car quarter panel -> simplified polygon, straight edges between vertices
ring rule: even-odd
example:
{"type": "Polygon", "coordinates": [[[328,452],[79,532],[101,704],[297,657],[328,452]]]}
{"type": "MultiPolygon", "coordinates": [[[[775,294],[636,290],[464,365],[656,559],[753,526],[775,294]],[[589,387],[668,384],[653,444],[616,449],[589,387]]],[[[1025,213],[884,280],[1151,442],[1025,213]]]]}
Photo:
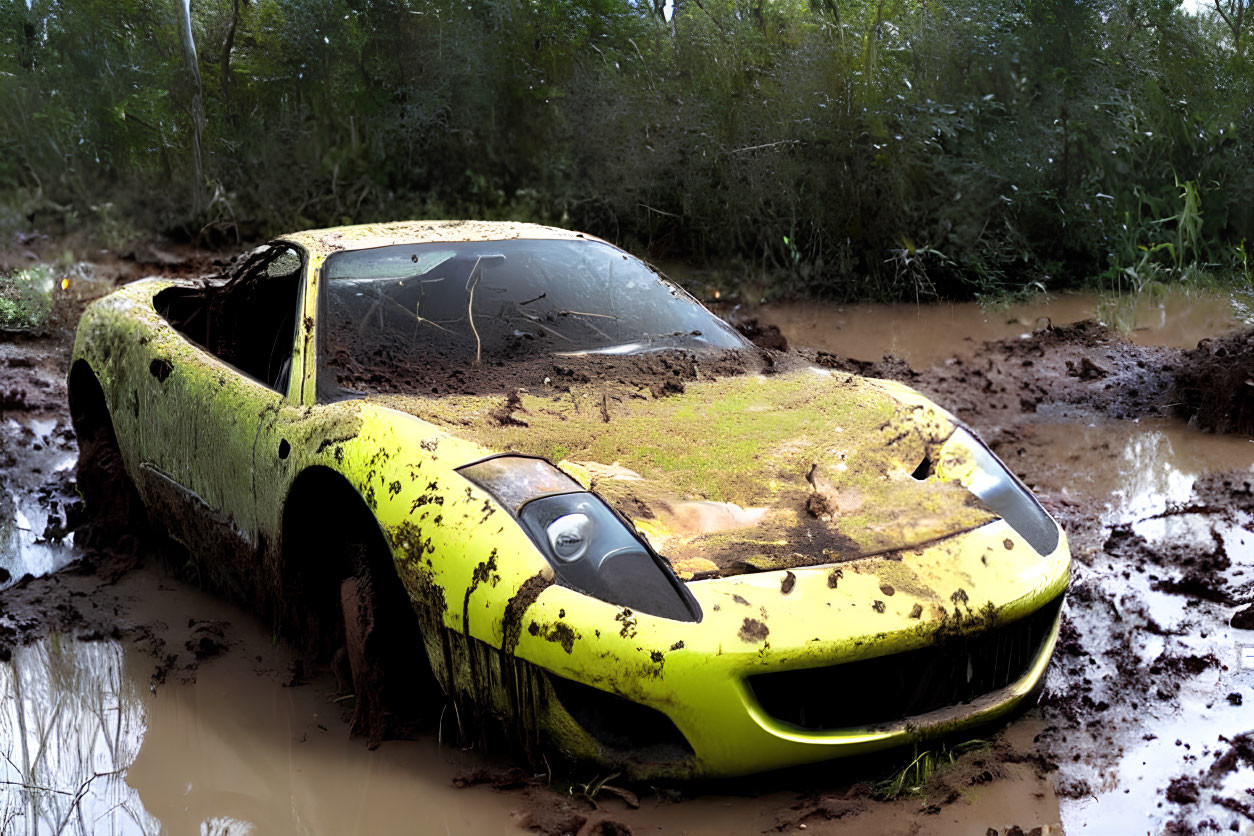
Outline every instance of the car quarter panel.
{"type": "MultiPolygon", "coordinates": [[[[127,470],[148,505],[171,513],[173,523],[182,517],[183,504],[196,501],[190,495],[192,481],[192,450],[212,442],[201,420],[201,408],[188,400],[207,357],[179,334],[152,307],[152,297],[173,283],[154,279],[138,281],[90,305],[84,313],[76,337],[73,361],[86,361],[102,387],[127,470]]],[[[237,373],[223,366],[224,371],[214,379],[213,388],[221,391],[237,373]]],[[[201,510],[212,511],[214,497],[198,497],[201,510]]]]}
{"type": "MultiPolygon", "coordinates": [[[[456,468],[490,455],[490,451],[413,417],[357,400],[307,407],[287,407],[279,411],[264,435],[271,439],[269,453],[287,443],[289,467],[274,474],[274,482],[260,486],[268,506],[262,512],[266,527],[277,532],[282,524],[284,501],[297,475],[307,467],[323,466],[343,475],[373,512],[391,547],[396,568],[422,620],[433,666],[446,687],[451,685],[438,631],[444,628],[496,647],[509,646],[511,622],[506,616],[511,603],[529,579],[551,584],[552,570],[524,532],[494,499],[456,473],[456,468]]],[[[288,560],[314,559],[318,556],[285,555],[288,560]]]]}

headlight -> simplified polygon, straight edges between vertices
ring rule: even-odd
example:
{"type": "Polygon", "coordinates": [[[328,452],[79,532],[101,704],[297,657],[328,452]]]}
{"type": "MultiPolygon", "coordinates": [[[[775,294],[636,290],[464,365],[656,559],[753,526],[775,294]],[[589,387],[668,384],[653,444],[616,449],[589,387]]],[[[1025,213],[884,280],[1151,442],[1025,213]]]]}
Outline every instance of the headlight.
{"type": "Polygon", "coordinates": [[[556,518],[547,528],[549,543],[556,557],[564,562],[570,562],[580,559],[586,553],[589,540],[595,532],[595,526],[590,517],[582,513],[572,513],[556,518]]]}
{"type": "Polygon", "coordinates": [[[684,621],[699,621],[699,608],[689,592],[662,561],[609,506],[547,461],[521,456],[499,456],[459,469],[459,473],[492,495],[512,513],[548,560],[561,583],[604,601],[657,616],[684,621]]]}
{"type": "Polygon", "coordinates": [[[940,475],[958,479],[965,487],[1008,524],[1042,556],[1052,553],[1058,547],[1059,533],[1057,525],[1032,494],[980,440],[967,430],[961,427],[956,429],[944,446],[938,469],[940,475]]]}

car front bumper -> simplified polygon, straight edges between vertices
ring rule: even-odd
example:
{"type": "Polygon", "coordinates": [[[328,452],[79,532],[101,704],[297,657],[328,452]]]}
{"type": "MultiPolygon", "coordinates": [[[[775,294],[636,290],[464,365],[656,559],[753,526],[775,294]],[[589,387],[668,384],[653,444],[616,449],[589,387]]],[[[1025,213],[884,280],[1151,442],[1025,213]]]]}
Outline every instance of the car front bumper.
{"type": "MultiPolygon", "coordinates": [[[[574,716],[584,716],[567,692],[544,708],[548,736],[572,757],[610,763],[639,777],[734,776],[873,751],[993,720],[1017,707],[1041,683],[1058,635],[1060,598],[1068,582],[1070,558],[1065,536],[1051,555],[1039,556],[1002,521],[919,548],[836,564],[715,579],[688,584],[704,612],[699,624],[670,621],[606,604],[557,585],[545,590],[527,611],[516,655],[563,678],[642,704],[667,717],[691,751],[633,751],[612,745],[574,716]],[[885,688],[884,681],[860,681],[860,663],[880,659],[876,669],[911,666],[929,649],[967,647],[982,653],[1003,646],[998,636],[1035,619],[1029,653],[1021,649],[993,687],[973,694],[969,686],[951,704],[925,706],[925,711],[845,725],[829,717],[803,725],[771,714],[754,690],[753,678],[797,670],[799,688],[813,687],[813,671],[829,672],[824,681],[838,704],[844,689],[885,688]]],[[[824,696],[799,692],[799,699],[821,708],[824,696]]],[[[976,657],[966,668],[967,686],[982,661],[976,657]]],[[[910,683],[913,671],[906,669],[893,681],[910,683]]]]}

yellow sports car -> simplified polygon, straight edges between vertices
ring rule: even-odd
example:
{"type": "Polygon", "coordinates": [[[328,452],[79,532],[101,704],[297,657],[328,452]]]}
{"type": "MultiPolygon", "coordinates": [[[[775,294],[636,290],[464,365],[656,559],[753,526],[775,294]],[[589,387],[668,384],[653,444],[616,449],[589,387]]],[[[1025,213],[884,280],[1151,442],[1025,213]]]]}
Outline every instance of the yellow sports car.
{"type": "Polygon", "coordinates": [[[357,730],[375,740],[401,732],[423,712],[470,735],[501,728],[524,749],[610,765],[636,776],[730,776],[864,752],[994,719],[1033,694],[1051,657],[1070,560],[1064,535],[1027,489],[955,418],[906,386],[820,367],[803,355],[759,349],[643,262],[596,238],[557,229],[513,223],[413,222],[311,231],[285,236],[251,253],[227,278],[201,281],[143,280],[91,304],[79,324],[69,381],[72,413],[82,444],[81,489],[96,514],[132,522],[142,510],[188,548],[199,576],[271,617],[278,628],[352,677],[357,730]]]}

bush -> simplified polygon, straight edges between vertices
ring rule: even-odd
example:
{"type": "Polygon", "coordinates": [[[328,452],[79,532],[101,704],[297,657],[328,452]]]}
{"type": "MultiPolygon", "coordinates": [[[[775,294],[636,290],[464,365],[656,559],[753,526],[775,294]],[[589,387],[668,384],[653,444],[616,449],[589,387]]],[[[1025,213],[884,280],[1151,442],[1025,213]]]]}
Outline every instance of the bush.
{"type": "Polygon", "coordinates": [[[53,272],[46,264],[7,273],[0,273],[0,330],[27,330],[39,327],[46,321],[51,309],[51,296],[53,289],[53,272]]]}

